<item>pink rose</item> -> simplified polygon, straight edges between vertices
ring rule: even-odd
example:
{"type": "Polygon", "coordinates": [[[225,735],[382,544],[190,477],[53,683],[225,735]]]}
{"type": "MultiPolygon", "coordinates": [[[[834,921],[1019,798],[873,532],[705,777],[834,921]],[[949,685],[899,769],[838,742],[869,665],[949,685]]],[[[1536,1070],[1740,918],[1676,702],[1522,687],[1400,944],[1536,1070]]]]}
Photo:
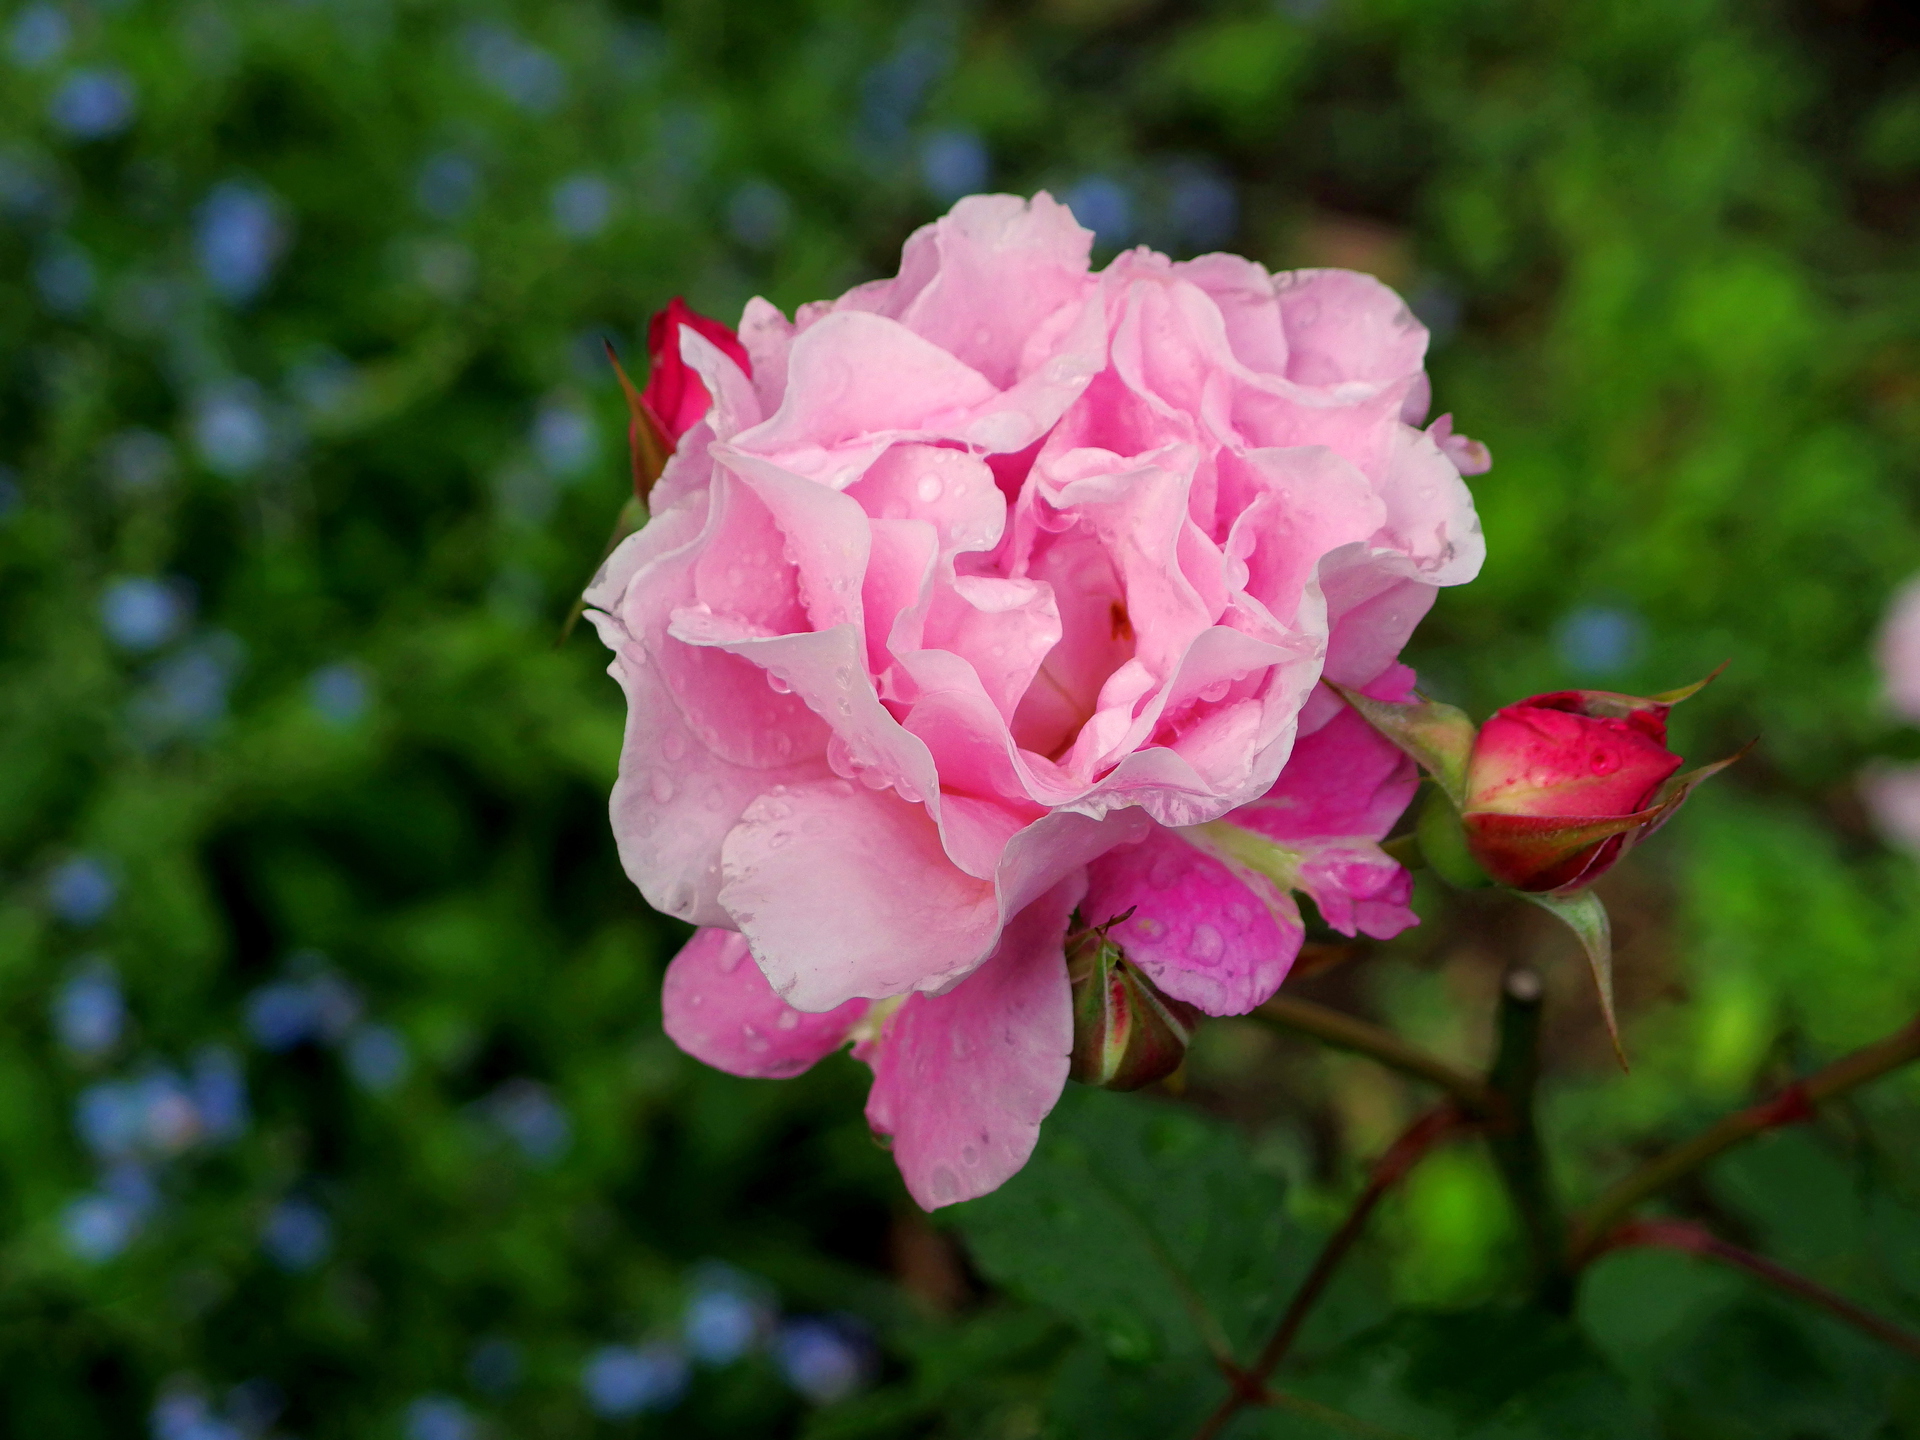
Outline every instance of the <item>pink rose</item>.
{"type": "Polygon", "coordinates": [[[1090,272],[1090,235],[1046,195],[972,197],[907,241],[899,275],[785,316],[755,299],[739,327],[747,366],[695,329],[680,330],[680,353],[713,401],[679,443],[651,497],[653,520],[614,553],[586,596],[631,707],[612,819],[626,869],[653,905],[703,928],[668,972],[667,1029],[686,1050],[736,1074],[792,1074],[850,1037],[876,1071],[868,1118],[887,1135],[913,1196],[928,1207],[985,1193],[1020,1166],[1067,1076],[1073,1024],[1063,944],[1073,916],[1095,925],[1132,910],[1111,936],[1166,994],[1214,1013],[1241,1013],[1273,993],[1299,945],[1298,890],[1339,928],[1386,936],[1409,924],[1406,876],[1377,846],[1413,791],[1411,765],[1317,682],[1324,676],[1390,699],[1409,690],[1396,655],[1440,587],[1473,577],[1483,546],[1461,470],[1483,468],[1484,452],[1440,422],[1424,431],[1426,333],[1391,292],[1369,277],[1331,270],[1278,275],[1228,255],[1175,263],[1142,248],[1090,272]]]}
{"type": "MultiPolygon", "coordinates": [[[[1908,580],[1894,596],[1879,636],[1876,655],[1888,706],[1906,724],[1920,723],[1920,578],[1908,580]]],[[[1906,850],[1920,852],[1920,766],[1880,761],[1868,767],[1861,777],[1861,793],[1874,824],[1887,841],[1906,850]]]]}

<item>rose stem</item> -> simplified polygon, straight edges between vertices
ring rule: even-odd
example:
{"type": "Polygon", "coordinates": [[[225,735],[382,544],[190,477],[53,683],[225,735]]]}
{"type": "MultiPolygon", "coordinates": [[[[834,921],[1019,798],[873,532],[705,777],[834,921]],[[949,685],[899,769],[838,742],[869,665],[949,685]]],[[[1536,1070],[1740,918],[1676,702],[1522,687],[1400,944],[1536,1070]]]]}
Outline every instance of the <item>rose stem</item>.
{"type": "Polygon", "coordinates": [[[1853,1052],[1787,1088],[1771,1099],[1726,1117],[1697,1136],[1658,1157],[1603,1194],[1576,1222],[1570,1262],[1576,1269],[1596,1257],[1615,1223],[1636,1207],[1737,1144],[1763,1132],[1809,1118],[1814,1107],[1884,1075],[1920,1057],[1920,1017],[1895,1033],[1853,1052]]]}
{"type": "Polygon", "coordinates": [[[1548,1308],[1563,1314],[1571,1308],[1573,1293],[1570,1268],[1566,1262],[1565,1226],[1535,1121],[1535,1097],[1540,1071],[1540,1039],[1544,989],[1536,971],[1514,967],[1503,978],[1498,1024],[1498,1050],[1487,1081],[1490,1089],[1503,1100],[1501,1122],[1488,1130],[1493,1158],[1526,1234],[1537,1297],[1548,1308]]]}
{"type": "Polygon", "coordinates": [[[1252,1011],[1252,1016],[1278,1028],[1305,1034],[1333,1047],[1361,1054],[1391,1069],[1426,1081],[1445,1091],[1470,1118],[1485,1119],[1496,1113],[1498,1101],[1480,1079],[1408,1043],[1384,1028],[1314,1002],[1277,995],[1252,1011]]]}
{"type": "Polygon", "coordinates": [[[1596,1249],[1593,1258],[1613,1250],[1631,1247],[1664,1247],[1717,1259],[1746,1270],[1785,1291],[1827,1310],[1839,1319],[1912,1356],[1920,1359],[1920,1338],[1857,1305],[1837,1293],[1766,1258],[1722,1240],[1696,1223],[1674,1220],[1628,1221],[1614,1228],[1596,1249]]]}
{"type": "Polygon", "coordinates": [[[1311,1309],[1326,1288],[1339,1264],[1358,1240],[1371,1213],[1389,1189],[1439,1142],[1473,1123],[1452,1102],[1445,1102],[1418,1118],[1372,1167],[1366,1184],[1341,1225],[1326,1243],[1252,1367],[1229,1378],[1235,1387],[1203,1425],[1195,1440],[1214,1440],[1240,1409],[1248,1405],[1276,1403],[1265,1383],[1287,1355],[1311,1309]]]}

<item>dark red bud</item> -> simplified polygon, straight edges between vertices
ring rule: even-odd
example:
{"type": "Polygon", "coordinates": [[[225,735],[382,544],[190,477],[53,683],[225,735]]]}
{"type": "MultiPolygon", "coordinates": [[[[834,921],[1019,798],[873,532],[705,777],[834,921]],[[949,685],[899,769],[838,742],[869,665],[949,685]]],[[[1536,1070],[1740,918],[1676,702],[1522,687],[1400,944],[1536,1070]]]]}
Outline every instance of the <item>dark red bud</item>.
{"type": "Polygon", "coordinates": [[[691,310],[680,297],[674,297],[664,310],[651,317],[646,338],[651,368],[641,399],[670,448],[706,415],[712,401],[700,376],[681,358],[680,339],[682,327],[691,328],[737,362],[743,371],[751,375],[751,362],[735,331],[725,325],[691,310]]]}

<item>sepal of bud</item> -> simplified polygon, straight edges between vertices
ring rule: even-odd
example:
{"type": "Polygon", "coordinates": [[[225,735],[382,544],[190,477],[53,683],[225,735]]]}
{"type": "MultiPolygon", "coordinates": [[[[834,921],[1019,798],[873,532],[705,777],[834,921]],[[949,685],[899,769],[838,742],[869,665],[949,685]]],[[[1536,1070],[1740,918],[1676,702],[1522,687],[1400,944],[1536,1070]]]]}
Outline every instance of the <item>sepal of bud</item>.
{"type": "Polygon", "coordinates": [[[1069,946],[1068,961],[1074,1023],[1069,1075],[1079,1082],[1116,1090],[1135,1090],[1171,1074],[1183,1063],[1200,1011],[1161,993],[1125,956],[1121,948],[1106,937],[1104,927],[1086,932],[1069,946]]]}
{"type": "Polygon", "coordinates": [[[1458,811],[1467,806],[1467,777],[1476,737],[1475,727],[1465,712],[1456,707],[1424,699],[1402,703],[1377,700],[1347,686],[1328,680],[1329,685],[1381,734],[1418,763],[1429,774],[1458,811]]]}

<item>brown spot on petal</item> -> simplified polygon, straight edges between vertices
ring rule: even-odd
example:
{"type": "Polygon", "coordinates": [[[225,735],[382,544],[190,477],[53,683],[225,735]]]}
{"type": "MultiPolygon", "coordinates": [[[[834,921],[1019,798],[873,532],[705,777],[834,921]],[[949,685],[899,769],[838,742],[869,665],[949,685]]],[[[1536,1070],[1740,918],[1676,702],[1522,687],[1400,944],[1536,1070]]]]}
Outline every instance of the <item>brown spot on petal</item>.
{"type": "Polygon", "coordinates": [[[1135,637],[1126,606],[1124,602],[1116,599],[1110,603],[1110,616],[1111,638],[1116,642],[1132,642],[1135,637]]]}

